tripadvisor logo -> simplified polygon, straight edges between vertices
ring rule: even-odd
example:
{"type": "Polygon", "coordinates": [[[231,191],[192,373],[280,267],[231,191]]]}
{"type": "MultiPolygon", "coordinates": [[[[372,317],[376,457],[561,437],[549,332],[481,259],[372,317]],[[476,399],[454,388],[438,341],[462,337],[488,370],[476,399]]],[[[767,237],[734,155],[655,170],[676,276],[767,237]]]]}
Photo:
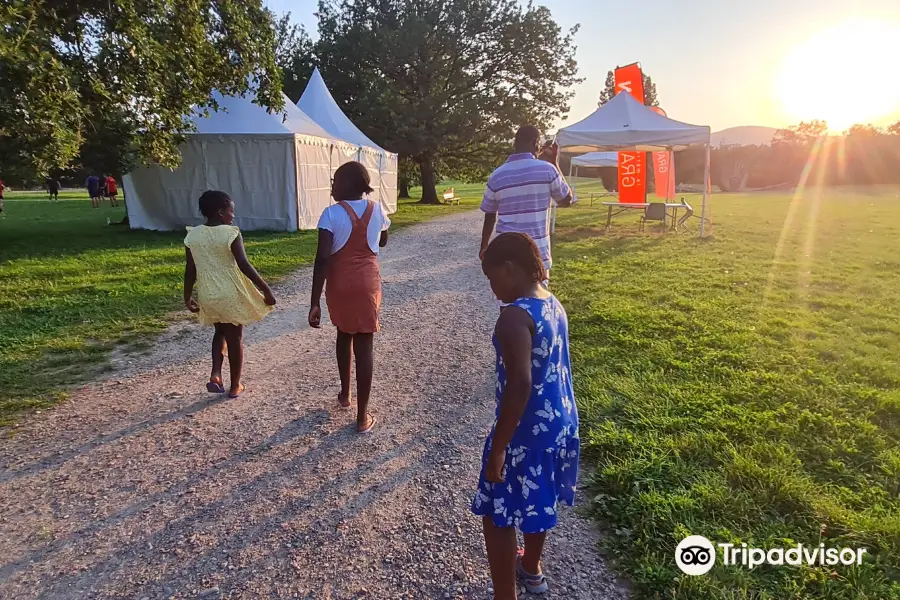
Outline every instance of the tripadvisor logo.
{"type": "Polygon", "coordinates": [[[716,555],[713,545],[705,536],[693,535],[687,537],[679,543],[676,548],[675,557],[678,567],[686,574],[695,576],[706,574],[714,566],[716,555]]]}
{"type": "MultiPolygon", "coordinates": [[[[721,552],[722,565],[731,566],[741,565],[751,570],[762,565],[781,566],[785,565],[794,566],[807,565],[812,566],[861,565],[866,548],[826,548],[823,543],[813,548],[800,544],[788,548],[771,548],[767,550],[760,548],[751,547],[746,544],[716,543],[721,552]]],[[[676,563],[682,572],[693,576],[707,574],[716,562],[716,551],[712,542],[703,536],[693,535],[687,537],[678,544],[675,551],[676,563]]]]}

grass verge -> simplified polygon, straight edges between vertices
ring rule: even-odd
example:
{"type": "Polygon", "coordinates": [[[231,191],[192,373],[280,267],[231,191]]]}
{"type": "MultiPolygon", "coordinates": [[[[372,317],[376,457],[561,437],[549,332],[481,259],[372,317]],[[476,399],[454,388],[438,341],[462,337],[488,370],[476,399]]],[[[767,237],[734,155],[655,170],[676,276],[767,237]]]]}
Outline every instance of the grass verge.
{"type": "MultiPolygon", "coordinates": [[[[0,426],[12,423],[23,410],[48,406],[64,398],[67,390],[107,370],[111,351],[118,346],[134,352],[149,348],[155,335],[181,314],[181,290],[184,258],[183,233],[136,231],[106,223],[120,221],[125,211],[104,206],[94,210],[83,192],[63,192],[59,203],[49,203],[41,192],[8,193],[0,223],[0,426]]],[[[245,236],[248,257],[268,281],[276,281],[298,267],[312,262],[317,238],[314,230],[296,233],[248,232],[245,236]]],[[[401,200],[398,212],[392,216],[394,230],[439,216],[474,207],[481,192],[480,186],[459,186],[458,193],[464,198],[460,207],[418,205],[415,200],[401,200]]]]}
{"type": "Polygon", "coordinates": [[[896,187],[858,190],[809,190],[800,198],[769,194],[719,196],[713,201],[714,237],[703,240],[687,235],[638,234],[637,216],[620,217],[609,232],[602,231],[606,211],[584,207],[561,212],[554,247],[554,289],[568,309],[585,456],[593,467],[589,488],[594,514],[610,527],[604,548],[635,584],[636,598],[877,599],[900,598],[900,320],[900,263],[896,251],[900,212],[896,187]],[[765,548],[794,546],[865,547],[870,554],[862,566],[738,568],[718,563],[707,576],[687,577],[675,567],[674,547],[690,533],[713,540],[765,548]]]}

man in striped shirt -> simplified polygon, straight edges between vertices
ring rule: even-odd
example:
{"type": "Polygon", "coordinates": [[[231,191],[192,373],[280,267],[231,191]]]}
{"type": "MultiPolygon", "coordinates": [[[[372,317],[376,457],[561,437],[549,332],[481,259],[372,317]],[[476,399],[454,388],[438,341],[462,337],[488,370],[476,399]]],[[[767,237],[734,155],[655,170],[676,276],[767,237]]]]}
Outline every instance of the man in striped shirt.
{"type": "Polygon", "coordinates": [[[481,208],[485,214],[480,254],[482,260],[495,228],[498,234],[508,232],[520,232],[529,235],[539,248],[548,276],[552,263],[550,245],[550,225],[551,203],[555,202],[558,207],[569,207],[573,202],[573,196],[558,167],[558,146],[554,144],[540,149],[541,133],[534,125],[524,125],[518,131],[515,138],[515,153],[489,177],[481,208]]]}

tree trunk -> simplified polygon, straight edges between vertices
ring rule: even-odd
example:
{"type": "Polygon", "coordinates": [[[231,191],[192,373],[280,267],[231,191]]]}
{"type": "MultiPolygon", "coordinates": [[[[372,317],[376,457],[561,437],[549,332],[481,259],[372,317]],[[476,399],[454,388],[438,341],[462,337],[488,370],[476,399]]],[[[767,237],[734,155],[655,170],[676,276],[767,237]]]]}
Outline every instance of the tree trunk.
{"type": "Polygon", "coordinates": [[[403,198],[407,199],[410,198],[408,181],[406,177],[401,177],[399,181],[399,198],[403,198]]]}
{"type": "Polygon", "coordinates": [[[428,204],[439,204],[436,188],[436,177],[433,160],[430,156],[425,156],[420,164],[420,168],[422,188],[422,197],[419,203],[428,204]]]}

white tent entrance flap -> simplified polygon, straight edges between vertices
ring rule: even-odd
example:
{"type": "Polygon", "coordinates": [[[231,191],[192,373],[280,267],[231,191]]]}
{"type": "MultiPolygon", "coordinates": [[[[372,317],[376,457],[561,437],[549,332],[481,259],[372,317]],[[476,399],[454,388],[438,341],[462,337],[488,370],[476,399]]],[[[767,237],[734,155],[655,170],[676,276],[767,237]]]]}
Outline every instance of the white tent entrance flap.
{"type": "Polygon", "coordinates": [[[603,106],[581,121],[560,130],[556,137],[561,150],[573,152],[632,151],[644,152],[673,151],[700,146],[707,147],[700,229],[700,236],[705,235],[708,219],[710,127],[683,123],[661,115],[639,102],[628,93],[620,93],[603,106]]]}
{"type": "Polygon", "coordinates": [[[234,198],[236,205],[235,224],[246,230],[272,230],[295,231],[299,228],[315,228],[321,213],[330,203],[330,147],[344,143],[331,140],[328,134],[285,97],[285,113],[270,113],[247,97],[215,95],[222,110],[205,116],[195,115],[193,120],[197,133],[187,133],[185,142],[181,147],[182,163],[175,171],[157,166],[139,168],[124,177],[130,226],[135,229],[176,230],[205,222],[196,203],[199,196],[207,189],[222,189],[234,198]]]}
{"type": "Polygon", "coordinates": [[[345,142],[348,146],[342,151],[332,153],[332,166],[334,170],[344,163],[355,160],[364,165],[369,173],[373,190],[371,198],[380,202],[388,214],[396,212],[398,192],[397,179],[397,155],[381,148],[365,135],[344,113],[334,99],[327,87],[317,67],[313,73],[297,105],[307,115],[332,138],[345,142]]]}

